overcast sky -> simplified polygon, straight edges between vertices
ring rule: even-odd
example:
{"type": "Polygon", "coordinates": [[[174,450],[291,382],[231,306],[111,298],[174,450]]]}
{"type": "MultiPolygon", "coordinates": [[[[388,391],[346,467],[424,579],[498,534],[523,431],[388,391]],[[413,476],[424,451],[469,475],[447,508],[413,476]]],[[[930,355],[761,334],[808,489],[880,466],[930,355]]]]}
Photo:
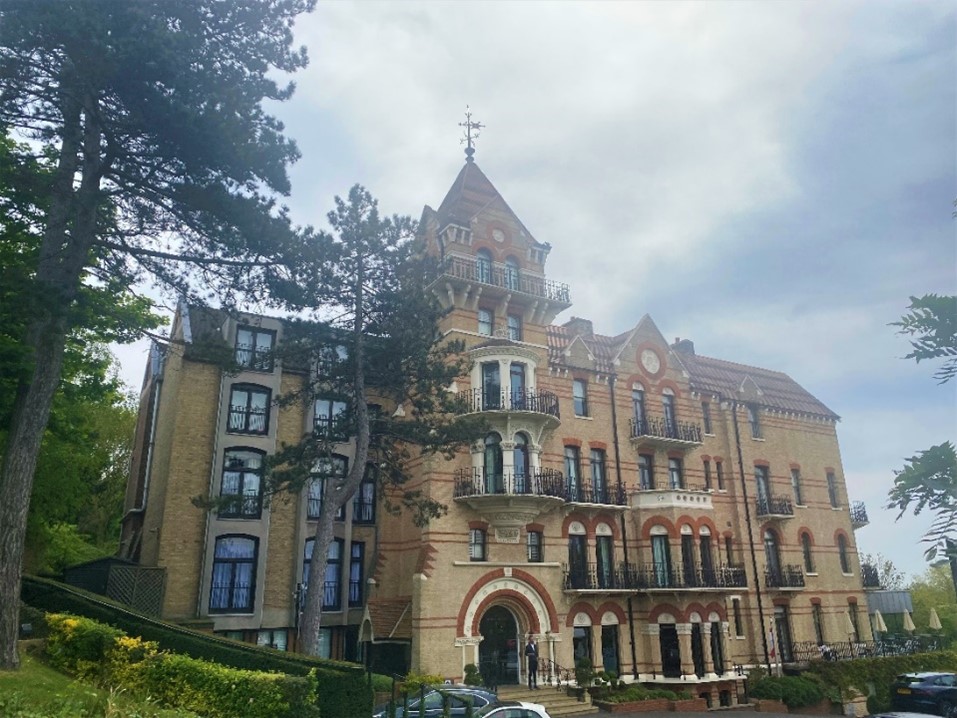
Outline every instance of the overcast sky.
{"type": "MultiPolygon", "coordinates": [[[[881,508],[895,470],[915,451],[957,436],[957,382],[940,388],[931,377],[934,367],[901,360],[909,345],[887,325],[902,315],[911,294],[957,293],[955,133],[957,19],[951,2],[779,2],[325,2],[297,25],[297,40],[308,47],[311,61],[292,100],[274,109],[302,150],[289,203],[297,223],[321,225],[333,199],[358,181],[371,190],[385,212],[420,215],[424,203],[437,208],[465,159],[459,141],[466,103],[485,127],[477,143],[476,161],[536,238],[553,246],[546,273],[570,285],[574,307],[559,317],[588,316],[599,333],[618,334],[649,312],[667,338],[692,338],[699,354],[785,371],[842,417],[838,430],[849,495],[866,502],[872,524],[856,533],[860,551],[883,553],[910,574],[923,569],[919,540],[930,521],[924,516],[893,523],[894,513],[881,508]]],[[[138,386],[146,355],[138,348],[122,352],[124,377],[138,386]]]]}

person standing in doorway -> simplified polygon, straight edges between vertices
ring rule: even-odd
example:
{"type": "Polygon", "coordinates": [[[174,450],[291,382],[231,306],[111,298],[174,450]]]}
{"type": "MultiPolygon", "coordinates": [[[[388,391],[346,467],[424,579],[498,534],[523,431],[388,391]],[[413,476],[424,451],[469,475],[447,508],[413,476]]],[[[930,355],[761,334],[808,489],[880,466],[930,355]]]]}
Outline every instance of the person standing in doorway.
{"type": "Polygon", "coordinates": [[[533,635],[529,635],[528,643],[525,647],[525,656],[527,661],[528,677],[528,689],[538,689],[537,682],[538,660],[538,651],[536,642],[533,635]]]}

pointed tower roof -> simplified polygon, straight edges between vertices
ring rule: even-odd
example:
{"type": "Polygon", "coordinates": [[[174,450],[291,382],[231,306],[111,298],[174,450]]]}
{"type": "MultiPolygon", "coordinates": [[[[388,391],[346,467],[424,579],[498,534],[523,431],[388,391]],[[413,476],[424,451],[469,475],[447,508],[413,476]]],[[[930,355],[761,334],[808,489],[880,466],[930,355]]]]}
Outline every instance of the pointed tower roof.
{"type": "Polygon", "coordinates": [[[469,227],[473,219],[485,210],[494,207],[509,214],[531,241],[537,242],[498,191],[474,161],[470,159],[461,169],[437,211],[438,218],[441,225],[450,223],[465,227],[469,227]]]}

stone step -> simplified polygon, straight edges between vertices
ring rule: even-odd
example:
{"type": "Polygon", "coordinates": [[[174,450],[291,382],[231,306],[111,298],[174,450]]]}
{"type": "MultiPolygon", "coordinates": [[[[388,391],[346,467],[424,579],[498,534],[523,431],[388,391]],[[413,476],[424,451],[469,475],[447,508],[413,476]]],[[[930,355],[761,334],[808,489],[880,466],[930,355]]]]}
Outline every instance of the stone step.
{"type": "Polygon", "coordinates": [[[564,690],[559,691],[554,687],[544,686],[537,690],[531,690],[523,686],[507,686],[499,688],[498,695],[500,699],[530,702],[544,705],[550,716],[559,717],[586,715],[597,713],[598,709],[592,705],[588,699],[581,701],[577,698],[566,694],[564,690]]]}

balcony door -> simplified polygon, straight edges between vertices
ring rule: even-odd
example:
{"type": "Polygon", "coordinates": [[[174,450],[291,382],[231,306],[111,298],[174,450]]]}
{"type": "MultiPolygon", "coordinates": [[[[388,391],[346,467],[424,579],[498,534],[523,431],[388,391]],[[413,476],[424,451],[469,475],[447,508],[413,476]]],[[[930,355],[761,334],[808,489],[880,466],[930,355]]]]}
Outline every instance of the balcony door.
{"type": "Polygon", "coordinates": [[[510,408],[518,410],[522,410],[526,409],[527,398],[526,395],[526,366],[522,363],[513,362],[510,366],[510,408]]]}
{"type": "Polygon", "coordinates": [[[768,506],[770,494],[768,471],[767,467],[757,466],[755,469],[755,476],[757,491],[757,500],[760,508],[768,510],[768,506]]]}
{"type": "Polygon", "coordinates": [[[503,460],[500,435],[493,432],[485,436],[484,467],[485,493],[504,493],[503,460]]]}
{"type": "Polygon", "coordinates": [[[665,533],[651,536],[651,542],[653,562],[653,582],[655,587],[668,587],[672,584],[670,551],[669,538],[665,533]]]}
{"type": "Polygon", "coordinates": [[[781,571],[780,554],[777,536],[774,531],[769,529],[764,531],[764,544],[767,570],[774,579],[778,580],[782,578],[781,571]]]}
{"type": "Polygon", "coordinates": [[[677,678],[682,676],[680,649],[676,627],[676,624],[671,623],[667,624],[659,624],[659,635],[660,649],[662,661],[662,672],[665,677],[677,678]]]}
{"type": "Polygon", "coordinates": [[[636,434],[641,435],[645,433],[646,425],[646,416],[644,390],[636,385],[632,390],[633,415],[636,425],[636,434]]]}
{"type": "Polygon", "coordinates": [[[495,410],[501,408],[501,385],[500,366],[498,362],[489,362],[481,364],[482,388],[482,406],[483,410],[495,410]]]}
{"type": "Polygon", "coordinates": [[[528,439],[524,433],[520,432],[514,436],[513,462],[514,468],[514,489],[515,493],[529,493],[531,489],[530,482],[530,471],[529,462],[528,439]]]}
{"type": "Polygon", "coordinates": [[[778,652],[780,661],[786,663],[793,662],[793,655],[788,606],[783,605],[775,606],[774,613],[774,623],[778,652]]]}
{"type": "Polygon", "coordinates": [[[704,676],[706,672],[704,657],[702,627],[702,623],[693,623],[691,633],[691,645],[692,659],[695,675],[700,678],[704,676]]]}
{"type": "Polygon", "coordinates": [[[586,537],[583,535],[570,535],[568,538],[568,552],[569,574],[572,588],[587,588],[587,554],[586,537]]]}
{"type": "Polygon", "coordinates": [[[613,587],[614,577],[613,536],[601,535],[596,537],[597,580],[599,588],[609,588],[613,587]]]}
{"type": "Polygon", "coordinates": [[[673,394],[666,393],[662,396],[666,437],[677,438],[677,425],[675,409],[675,398],[673,394]]]}

